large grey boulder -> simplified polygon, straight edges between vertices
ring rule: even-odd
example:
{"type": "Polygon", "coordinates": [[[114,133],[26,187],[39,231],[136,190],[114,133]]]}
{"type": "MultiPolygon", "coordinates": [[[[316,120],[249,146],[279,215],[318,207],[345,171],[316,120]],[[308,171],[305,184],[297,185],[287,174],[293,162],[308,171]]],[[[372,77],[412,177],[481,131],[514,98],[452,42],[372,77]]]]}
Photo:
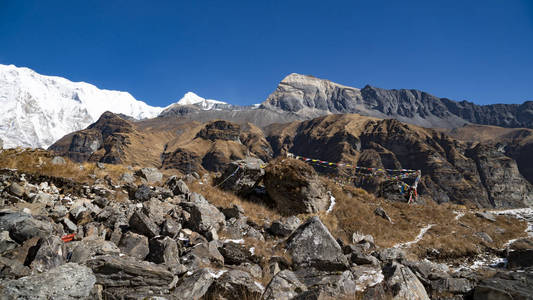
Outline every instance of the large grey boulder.
{"type": "Polygon", "coordinates": [[[41,272],[60,266],[66,262],[66,253],[65,244],[59,237],[55,236],[44,238],[40,238],[35,248],[38,248],[32,261],[30,267],[34,270],[41,272]]]}
{"type": "Polygon", "coordinates": [[[510,299],[526,299],[528,300],[533,299],[533,273],[531,269],[522,272],[501,272],[495,275],[494,277],[482,280],[474,289],[473,298],[474,300],[495,299],[510,299]]]}
{"type": "Polygon", "coordinates": [[[159,235],[160,231],[159,227],[155,224],[153,220],[140,211],[135,211],[132,215],[129,220],[129,224],[130,228],[133,232],[147,236],[149,238],[155,237],[155,236],[159,235]]]}
{"type": "Polygon", "coordinates": [[[165,184],[170,190],[175,195],[185,195],[190,193],[190,191],[188,187],[184,181],[180,179],[176,176],[171,176],[167,181],[165,184]]]}
{"type": "Polygon", "coordinates": [[[40,299],[44,300],[51,299],[87,299],[91,292],[96,280],[95,276],[90,269],[84,266],[73,263],[68,263],[41,274],[37,274],[6,282],[0,283],[0,299],[40,299]]]}
{"type": "Polygon", "coordinates": [[[152,238],[149,242],[149,254],[147,260],[158,264],[163,263],[169,266],[175,265],[179,264],[179,256],[180,250],[175,240],[169,237],[165,236],[160,236],[152,238]]]}
{"type": "Polygon", "coordinates": [[[327,210],[330,204],[330,198],[324,185],[313,168],[309,165],[301,161],[286,158],[270,164],[265,170],[265,175],[263,180],[268,194],[276,204],[278,211],[284,215],[296,215],[302,213],[314,213],[327,210]]]}
{"type": "Polygon", "coordinates": [[[96,276],[96,282],[106,287],[121,287],[154,286],[168,286],[173,280],[173,274],[168,271],[166,267],[148,262],[142,262],[130,257],[125,256],[121,257],[115,256],[99,256],[87,261],[86,265],[91,268],[96,276]]]}
{"type": "Polygon", "coordinates": [[[213,270],[207,268],[203,268],[198,270],[191,275],[187,277],[181,278],[175,290],[174,296],[178,299],[182,300],[197,299],[201,299],[206,293],[210,287],[214,280],[217,273],[213,270]]]}
{"type": "Polygon", "coordinates": [[[430,299],[423,285],[412,271],[407,267],[398,263],[394,262],[384,267],[383,272],[385,278],[385,282],[388,288],[392,293],[393,299],[429,300],[430,299]]]}
{"type": "Polygon", "coordinates": [[[264,288],[254,280],[252,276],[248,273],[240,270],[231,270],[227,272],[213,282],[207,291],[205,297],[209,299],[231,300],[234,299],[258,299],[261,297],[264,288]]]}
{"type": "Polygon", "coordinates": [[[348,262],[340,246],[323,223],[320,221],[319,217],[315,216],[310,218],[293,232],[286,242],[286,249],[292,258],[293,264],[297,269],[300,268],[312,267],[318,270],[331,271],[340,271],[347,270],[349,266],[348,262]]]}
{"type": "Polygon", "coordinates": [[[22,243],[27,240],[33,237],[49,237],[54,231],[54,227],[50,222],[39,220],[34,218],[30,215],[25,213],[10,211],[2,211],[0,214],[0,231],[9,231],[12,239],[18,243],[22,243]]]}
{"type": "Polygon", "coordinates": [[[70,262],[83,263],[92,258],[99,255],[113,255],[117,256],[120,254],[120,250],[113,242],[104,240],[103,238],[99,238],[93,239],[87,238],[81,241],[71,242],[68,244],[71,250],[70,262]]]}
{"type": "Polygon", "coordinates": [[[293,272],[289,270],[284,270],[277,273],[272,279],[265,289],[262,298],[266,300],[287,299],[291,299],[295,297],[302,292],[307,291],[307,287],[303,284],[293,272]]]}
{"type": "Polygon", "coordinates": [[[59,156],[55,156],[51,161],[52,164],[55,165],[64,165],[66,164],[66,160],[63,157],[59,156]]]}
{"type": "Polygon", "coordinates": [[[140,260],[144,260],[150,252],[148,238],[145,236],[131,232],[126,232],[122,237],[119,244],[119,247],[122,253],[123,253],[136,258],[140,260]]]}
{"type": "Polygon", "coordinates": [[[206,202],[183,202],[181,204],[185,211],[187,211],[190,215],[190,217],[186,224],[190,228],[195,231],[207,236],[212,229],[218,231],[225,226],[225,216],[214,206],[206,202]]]}
{"type": "Polygon", "coordinates": [[[261,159],[249,157],[248,158],[241,160],[231,162],[220,177],[215,180],[215,183],[219,185],[221,189],[228,190],[241,195],[246,195],[254,191],[255,187],[265,174],[264,167],[264,163],[261,159]]]}
{"type": "Polygon", "coordinates": [[[138,176],[139,176],[147,181],[147,183],[152,184],[150,183],[162,182],[162,180],[163,176],[161,172],[159,172],[157,168],[141,168],[134,173],[138,176]]]}

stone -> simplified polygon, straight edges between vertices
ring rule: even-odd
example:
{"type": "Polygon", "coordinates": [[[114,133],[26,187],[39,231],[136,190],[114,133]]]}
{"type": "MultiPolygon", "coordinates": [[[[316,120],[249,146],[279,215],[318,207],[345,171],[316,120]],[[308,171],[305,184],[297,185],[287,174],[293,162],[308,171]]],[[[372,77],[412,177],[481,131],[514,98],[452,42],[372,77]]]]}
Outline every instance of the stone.
{"type": "Polygon", "coordinates": [[[479,232],[475,233],[475,235],[485,242],[488,243],[492,243],[493,241],[493,240],[487,233],[483,232],[479,232]]]}
{"type": "Polygon", "coordinates": [[[296,215],[302,213],[315,213],[327,210],[330,204],[330,198],[325,187],[315,171],[311,166],[301,161],[286,158],[270,163],[265,169],[265,175],[263,180],[268,194],[272,200],[276,203],[278,211],[284,215],[296,215]]]}
{"type": "Polygon", "coordinates": [[[474,289],[473,296],[473,300],[492,299],[532,299],[533,291],[533,273],[531,270],[524,272],[499,272],[493,277],[481,280],[474,289]]]}
{"type": "Polygon", "coordinates": [[[423,285],[412,271],[407,267],[398,263],[394,262],[384,267],[383,272],[385,278],[385,282],[387,286],[392,292],[393,299],[421,299],[428,300],[430,299],[423,285]]]}
{"type": "Polygon", "coordinates": [[[174,209],[174,205],[173,205],[153,198],[143,203],[142,212],[153,221],[156,225],[160,226],[165,221],[165,217],[168,217],[169,213],[174,209]]]}
{"type": "Polygon", "coordinates": [[[346,247],[345,248],[343,252],[349,256],[350,258],[350,262],[354,263],[358,265],[365,265],[367,264],[378,265],[380,264],[379,260],[375,257],[371,255],[365,254],[362,248],[363,247],[350,245],[346,247]],[[348,252],[346,248],[350,248],[348,252]]]}
{"type": "Polygon", "coordinates": [[[510,251],[507,256],[508,264],[509,269],[510,268],[521,268],[532,267],[533,265],[533,249],[518,249],[520,250],[510,251]]]}
{"type": "Polygon", "coordinates": [[[137,200],[142,202],[147,201],[153,196],[153,193],[150,187],[146,185],[142,184],[144,185],[140,185],[135,192],[134,197],[137,200]]]}
{"type": "Polygon", "coordinates": [[[166,218],[161,227],[161,235],[168,236],[172,238],[173,238],[177,237],[182,227],[180,223],[177,222],[170,218],[166,218]]]}
{"type": "Polygon", "coordinates": [[[221,254],[224,258],[224,263],[227,265],[239,265],[243,263],[249,263],[251,262],[256,264],[260,262],[260,258],[252,254],[246,246],[232,242],[228,242],[219,247],[218,249],[221,254]]]}
{"type": "Polygon", "coordinates": [[[201,299],[206,293],[215,279],[214,275],[217,274],[212,270],[207,268],[203,268],[198,270],[189,276],[181,279],[180,280],[175,290],[174,296],[178,299],[188,300],[189,299],[201,299]]]}
{"type": "Polygon", "coordinates": [[[307,287],[302,283],[292,271],[288,270],[284,270],[279,272],[274,276],[265,289],[262,298],[266,300],[287,299],[292,299],[301,293],[307,291],[307,287]]]}
{"type": "Polygon", "coordinates": [[[397,248],[384,248],[386,249],[382,249],[378,250],[375,254],[381,261],[386,262],[399,261],[403,260],[406,256],[405,251],[401,249],[397,248]]]}
{"type": "Polygon", "coordinates": [[[34,270],[39,272],[43,272],[52,269],[61,265],[66,262],[66,251],[64,242],[60,238],[55,236],[44,238],[40,238],[36,246],[31,248],[26,259],[27,264],[31,262],[30,267],[34,270]]]}
{"type": "Polygon", "coordinates": [[[194,270],[210,265],[212,265],[216,267],[220,267],[224,266],[224,258],[219,251],[217,247],[217,244],[214,240],[208,243],[204,242],[197,244],[188,252],[182,257],[182,263],[190,270],[194,270]]]}
{"type": "Polygon", "coordinates": [[[464,278],[444,278],[431,281],[431,287],[435,292],[440,293],[465,294],[473,290],[473,285],[468,279],[464,278]]]}
{"type": "Polygon", "coordinates": [[[312,290],[318,292],[324,292],[325,296],[333,297],[346,296],[346,297],[355,295],[356,289],[356,282],[351,270],[341,271],[331,271],[317,270],[313,268],[302,268],[304,269],[299,269],[294,272],[299,281],[305,285],[308,290],[312,290]]]}
{"type": "Polygon", "coordinates": [[[18,243],[17,243],[13,240],[11,238],[8,231],[3,231],[1,232],[0,233],[0,254],[6,251],[12,250],[18,246],[18,243]]]}
{"type": "Polygon", "coordinates": [[[4,214],[0,213],[0,230],[8,230],[12,239],[20,244],[29,239],[33,237],[47,237],[51,235],[54,231],[53,225],[49,222],[44,221],[36,219],[27,214],[23,213],[18,213],[4,214]]]}
{"type": "Polygon", "coordinates": [[[63,157],[59,156],[55,156],[51,161],[52,164],[55,165],[64,165],[66,164],[66,160],[63,157]]]}
{"type": "Polygon", "coordinates": [[[54,196],[47,193],[42,192],[38,192],[38,193],[31,197],[30,202],[35,203],[41,203],[47,205],[51,205],[53,202],[55,197],[54,196]]]}
{"type": "Polygon", "coordinates": [[[374,210],[374,214],[381,217],[385,219],[391,223],[392,223],[392,221],[391,219],[382,207],[378,207],[374,210]]]}
{"type": "Polygon", "coordinates": [[[476,216],[481,218],[492,222],[496,222],[496,218],[494,214],[487,212],[476,212],[475,214],[476,216]]]}
{"type": "Polygon", "coordinates": [[[162,236],[150,239],[149,244],[149,254],[146,260],[159,264],[163,263],[169,266],[175,265],[179,264],[179,258],[180,250],[175,240],[169,237],[160,237],[162,236]]]}
{"type": "Polygon", "coordinates": [[[285,221],[279,220],[274,221],[268,229],[269,233],[275,236],[285,237],[290,235],[300,224],[301,226],[301,220],[294,216],[288,217],[285,221]]]}
{"type": "Polygon", "coordinates": [[[102,170],[106,168],[104,164],[100,162],[97,162],[96,164],[97,168],[102,169],[102,170]]]}
{"type": "Polygon", "coordinates": [[[219,185],[220,189],[231,191],[237,194],[244,196],[252,193],[259,182],[265,174],[264,163],[261,159],[249,157],[245,159],[231,162],[225,169],[221,176],[215,180],[215,184],[219,185]]]}
{"type": "Polygon", "coordinates": [[[225,226],[225,216],[214,206],[208,203],[202,203],[184,202],[180,204],[190,214],[190,218],[186,223],[187,227],[202,234],[208,233],[212,228],[218,231],[225,226]]]}
{"type": "Polygon", "coordinates": [[[234,204],[230,207],[224,208],[221,209],[221,211],[225,216],[226,220],[228,220],[232,218],[238,219],[244,216],[244,210],[240,205],[234,204]]]}
{"type": "Polygon", "coordinates": [[[145,179],[149,184],[158,182],[162,182],[163,175],[159,172],[157,168],[142,168],[137,171],[134,173],[138,176],[145,179]]]}
{"type": "Polygon", "coordinates": [[[214,281],[210,286],[205,295],[206,298],[211,299],[231,300],[234,299],[259,299],[263,293],[264,288],[258,283],[257,283],[249,273],[239,270],[231,270],[226,272],[219,278],[214,281]]]}
{"type": "Polygon", "coordinates": [[[96,279],[91,269],[84,266],[73,263],[68,263],[44,273],[36,274],[18,279],[0,283],[0,298],[5,299],[40,299],[44,300],[49,299],[84,299],[88,297],[95,283],[96,279]]]}
{"type": "Polygon", "coordinates": [[[100,255],[105,255],[118,256],[120,253],[120,249],[113,242],[104,240],[103,238],[86,238],[81,241],[77,241],[69,243],[70,248],[72,249],[70,257],[70,262],[80,263],[84,263],[88,260],[100,255]]]}
{"type": "Polygon", "coordinates": [[[13,195],[18,197],[21,198],[25,195],[25,188],[15,182],[13,182],[9,187],[9,192],[13,195]]]}
{"type": "Polygon", "coordinates": [[[68,218],[63,218],[62,221],[62,225],[63,223],[64,227],[67,231],[68,232],[72,233],[73,232],[77,232],[78,228],[77,228],[76,224],[75,224],[68,218]]]}
{"type": "Polygon", "coordinates": [[[286,241],[286,248],[293,260],[293,264],[296,268],[311,267],[321,270],[336,271],[342,271],[348,269],[348,262],[342,251],[340,246],[323,223],[320,221],[319,217],[315,216],[308,219],[305,223],[298,227],[286,241]]]}
{"type": "MultiPolygon", "coordinates": [[[[8,280],[17,279],[26,276],[30,276],[31,272],[30,268],[26,266],[21,262],[15,259],[10,259],[0,256],[0,278],[3,280],[8,280]]],[[[0,285],[1,287],[1,282],[0,285]]]]}
{"type": "Polygon", "coordinates": [[[142,235],[131,232],[126,232],[122,237],[118,246],[122,253],[123,253],[136,258],[140,260],[144,260],[146,258],[150,251],[148,239],[147,237],[142,235]]]}
{"type": "Polygon", "coordinates": [[[135,179],[133,173],[129,172],[124,172],[120,177],[119,181],[125,183],[134,183],[135,181],[135,179]]]}
{"type": "Polygon", "coordinates": [[[182,195],[186,195],[190,193],[190,191],[187,185],[184,181],[180,179],[176,176],[172,176],[167,181],[165,185],[172,191],[175,196],[182,195]]]}
{"type": "Polygon", "coordinates": [[[369,243],[374,244],[374,239],[372,235],[365,235],[358,232],[354,232],[352,236],[352,243],[354,244],[358,244],[369,243]]]}
{"type": "Polygon", "coordinates": [[[86,265],[92,269],[96,277],[96,282],[105,288],[116,287],[160,286],[168,287],[174,278],[173,274],[167,270],[164,266],[142,261],[139,261],[134,258],[125,256],[121,257],[115,256],[109,256],[98,256],[87,261],[86,265]]]}
{"type": "Polygon", "coordinates": [[[130,228],[133,232],[147,236],[148,238],[152,238],[159,235],[160,231],[158,226],[149,218],[143,213],[139,211],[135,211],[129,220],[129,224],[130,228]]]}

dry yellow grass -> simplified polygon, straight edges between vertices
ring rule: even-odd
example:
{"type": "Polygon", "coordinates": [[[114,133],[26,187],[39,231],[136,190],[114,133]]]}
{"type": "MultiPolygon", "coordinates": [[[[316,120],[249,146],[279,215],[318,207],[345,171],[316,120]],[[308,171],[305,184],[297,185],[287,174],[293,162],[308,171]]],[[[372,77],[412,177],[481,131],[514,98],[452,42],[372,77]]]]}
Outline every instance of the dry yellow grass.
{"type": "Polygon", "coordinates": [[[53,156],[51,152],[40,149],[34,149],[14,148],[0,151],[0,168],[16,169],[24,173],[67,178],[79,182],[89,182],[92,178],[89,176],[97,176],[94,178],[103,178],[109,175],[113,180],[117,180],[124,172],[128,171],[126,167],[122,165],[117,165],[105,164],[105,169],[99,169],[95,163],[77,163],[65,158],[66,164],[60,165],[55,165],[51,163],[53,156]]]}

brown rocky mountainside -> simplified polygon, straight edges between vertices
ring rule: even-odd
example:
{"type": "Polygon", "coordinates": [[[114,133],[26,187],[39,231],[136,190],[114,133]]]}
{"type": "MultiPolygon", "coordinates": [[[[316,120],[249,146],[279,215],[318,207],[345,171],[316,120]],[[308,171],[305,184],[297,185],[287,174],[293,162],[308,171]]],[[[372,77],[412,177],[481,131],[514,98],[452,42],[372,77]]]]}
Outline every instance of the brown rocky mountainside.
{"type": "MultiPolygon", "coordinates": [[[[105,113],[97,122],[84,130],[69,134],[51,146],[51,150],[77,161],[95,161],[143,166],[153,166],[166,169],[177,169],[184,173],[212,171],[221,171],[229,162],[251,156],[267,161],[274,157],[290,152],[299,155],[335,162],[345,162],[360,166],[396,169],[403,168],[421,170],[423,175],[419,188],[421,198],[430,201],[469,204],[481,207],[521,207],[533,204],[533,186],[520,174],[530,174],[527,162],[519,169],[515,160],[524,161],[519,155],[512,157],[498,146],[484,141],[480,143],[465,142],[438,131],[405,124],[391,119],[384,120],[352,114],[323,116],[312,120],[272,125],[262,130],[249,123],[241,125],[226,121],[212,121],[205,123],[174,118],[158,118],[136,122],[126,121],[110,113],[105,113]]],[[[382,182],[366,180],[357,183],[383,196],[397,195],[394,189],[382,182]]]]}
{"type": "Polygon", "coordinates": [[[270,133],[268,138],[276,155],[288,152],[303,156],[335,162],[343,161],[362,166],[396,169],[403,168],[421,170],[423,175],[419,189],[421,195],[431,198],[439,203],[446,202],[465,204],[472,204],[483,207],[511,207],[528,206],[533,203],[533,187],[521,174],[514,159],[508,156],[497,147],[486,143],[474,144],[460,141],[440,132],[402,123],[391,119],[384,120],[345,114],[347,115],[331,115],[302,122],[297,122],[281,126],[273,125],[266,129],[270,133]]]}
{"type": "Polygon", "coordinates": [[[202,124],[196,121],[158,118],[135,122],[127,121],[112,113],[106,111],[99,120],[86,129],[69,134],[52,145],[50,150],[79,162],[88,161],[131,165],[136,166],[151,166],[167,169],[172,168],[187,173],[195,171],[217,171],[225,164],[233,160],[241,159],[247,156],[253,156],[266,160],[271,159],[272,151],[261,130],[251,124],[240,125],[225,121],[215,121],[202,124]]]}

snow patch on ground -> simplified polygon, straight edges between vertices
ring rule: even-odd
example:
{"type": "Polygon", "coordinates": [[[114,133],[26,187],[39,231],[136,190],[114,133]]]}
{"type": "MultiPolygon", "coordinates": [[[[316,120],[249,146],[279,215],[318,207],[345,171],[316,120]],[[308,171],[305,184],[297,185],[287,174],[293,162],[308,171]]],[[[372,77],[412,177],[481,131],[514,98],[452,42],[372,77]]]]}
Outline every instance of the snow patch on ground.
{"type": "Polygon", "coordinates": [[[418,243],[423,237],[427,231],[435,225],[436,224],[429,224],[422,228],[421,228],[419,233],[414,240],[407,242],[398,244],[393,247],[395,248],[405,248],[409,247],[414,244],[418,243]]]}
{"type": "Polygon", "coordinates": [[[381,270],[382,269],[367,269],[369,270],[364,270],[362,275],[359,276],[356,280],[356,291],[362,291],[366,290],[366,288],[374,286],[380,283],[384,280],[384,276],[381,270]]]}
{"type": "Polygon", "coordinates": [[[327,213],[333,212],[332,211],[336,203],[336,201],[335,197],[332,196],[334,195],[330,195],[330,204],[326,212],[327,213]]]}
{"type": "Polygon", "coordinates": [[[456,215],[454,219],[457,220],[458,220],[466,214],[463,212],[458,211],[454,211],[454,212],[456,215]]]}
{"type": "Polygon", "coordinates": [[[218,278],[222,276],[223,274],[227,272],[227,270],[220,270],[217,272],[215,272],[215,273],[210,270],[208,271],[210,275],[214,278],[218,278]]]}
{"type": "Polygon", "coordinates": [[[242,244],[244,243],[244,239],[226,239],[222,242],[225,243],[230,243],[230,242],[238,244],[242,244]]]}

